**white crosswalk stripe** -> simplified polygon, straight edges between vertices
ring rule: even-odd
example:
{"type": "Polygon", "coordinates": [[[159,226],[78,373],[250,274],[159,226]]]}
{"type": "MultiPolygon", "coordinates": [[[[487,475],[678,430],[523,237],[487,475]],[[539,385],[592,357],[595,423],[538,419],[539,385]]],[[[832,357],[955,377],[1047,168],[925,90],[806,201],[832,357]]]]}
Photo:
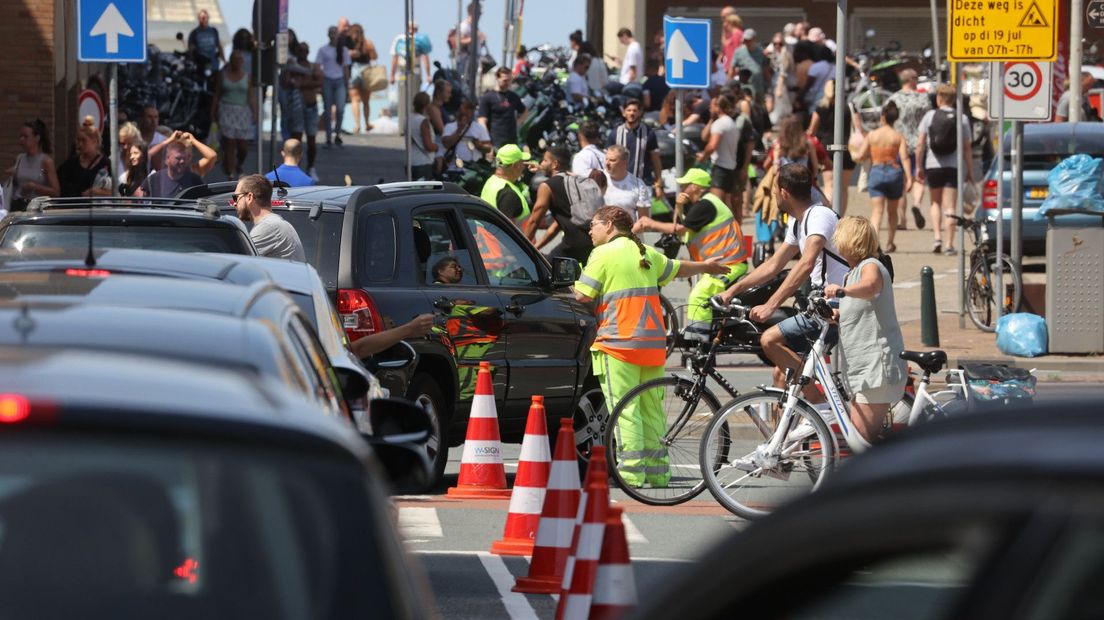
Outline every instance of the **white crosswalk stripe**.
{"type": "Polygon", "coordinates": [[[436,508],[414,507],[400,507],[398,521],[401,534],[407,542],[419,542],[434,538],[443,538],[443,532],[436,508]]]}

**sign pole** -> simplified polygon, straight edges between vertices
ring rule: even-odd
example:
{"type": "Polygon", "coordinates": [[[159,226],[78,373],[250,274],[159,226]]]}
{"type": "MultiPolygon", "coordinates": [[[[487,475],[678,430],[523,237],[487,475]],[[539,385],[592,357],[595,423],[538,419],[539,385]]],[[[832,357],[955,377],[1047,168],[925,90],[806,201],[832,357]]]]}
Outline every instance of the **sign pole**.
{"type": "Polygon", "coordinates": [[[118,196],[120,190],[117,173],[120,157],[118,134],[118,63],[109,63],[109,118],[111,174],[113,195],[118,196]]]}
{"type": "MultiPolygon", "coordinates": [[[[962,133],[962,121],[963,113],[962,88],[963,73],[961,63],[954,62],[953,68],[955,88],[956,110],[955,122],[957,143],[959,147],[956,151],[957,186],[955,212],[959,217],[963,217],[964,211],[963,194],[962,190],[967,166],[971,162],[966,162],[964,156],[964,146],[966,137],[962,133]]],[[[965,235],[963,227],[957,226],[957,239],[959,262],[958,276],[959,328],[965,328],[965,254],[964,249],[965,235]]]]}
{"type": "Polygon", "coordinates": [[[681,178],[685,173],[684,167],[683,136],[683,93],[680,89],[676,89],[675,110],[675,158],[676,178],[681,178]]]}
{"type": "Polygon", "coordinates": [[[1070,19],[1070,35],[1069,68],[1067,75],[1070,96],[1069,101],[1069,122],[1081,122],[1083,93],[1081,83],[1082,59],[1082,22],[1084,14],[1082,0],[1071,0],[1070,19]]]}
{"type": "Polygon", "coordinates": [[[1011,204],[1011,262],[1022,274],[1022,214],[1024,194],[1023,183],[1024,166],[1023,139],[1024,133],[1022,121],[1013,121],[1011,150],[1012,168],[1011,204]]]}
{"type": "Polygon", "coordinates": [[[255,136],[256,142],[257,174],[264,174],[263,129],[263,113],[264,87],[261,75],[263,43],[262,39],[263,9],[264,1],[255,1],[256,8],[254,37],[256,44],[256,48],[254,56],[254,63],[252,69],[253,77],[256,81],[256,106],[257,116],[255,125],[256,129],[255,136]]]}
{"type": "Polygon", "coordinates": [[[413,34],[410,25],[412,21],[412,0],[404,0],[404,27],[405,31],[404,42],[404,53],[405,61],[403,89],[404,97],[402,97],[404,110],[399,118],[405,119],[405,127],[400,128],[404,135],[405,155],[405,177],[407,181],[412,181],[412,169],[411,148],[413,140],[410,129],[410,119],[412,115],[412,102],[414,90],[412,86],[414,56],[413,51],[413,34]]]}
{"type": "Polygon", "coordinates": [[[847,206],[844,202],[843,158],[847,140],[844,136],[845,111],[848,107],[845,72],[846,64],[845,52],[847,37],[847,0],[838,0],[837,11],[837,42],[835,64],[834,125],[833,143],[830,148],[832,154],[833,186],[832,204],[836,212],[841,214],[845,212],[847,206]]]}
{"type": "Polygon", "coordinates": [[[1004,173],[1005,169],[1004,158],[1005,133],[1004,129],[1005,115],[1005,93],[1004,88],[1006,63],[1002,62],[998,66],[997,74],[999,81],[998,87],[1000,95],[997,99],[998,113],[997,188],[996,239],[996,258],[995,289],[996,317],[998,321],[1003,314],[1004,291],[1003,284],[1003,236],[1004,181],[1004,173]]]}
{"type": "Polygon", "coordinates": [[[932,42],[932,53],[937,80],[941,81],[942,72],[941,59],[941,54],[937,7],[937,0],[931,0],[932,42]]]}

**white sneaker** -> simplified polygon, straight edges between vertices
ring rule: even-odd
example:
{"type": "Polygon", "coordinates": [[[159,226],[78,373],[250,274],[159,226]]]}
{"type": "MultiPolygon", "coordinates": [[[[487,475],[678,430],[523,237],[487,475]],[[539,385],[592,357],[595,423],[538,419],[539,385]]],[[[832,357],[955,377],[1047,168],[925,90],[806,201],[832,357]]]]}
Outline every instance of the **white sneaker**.
{"type": "Polygon", "coordinates": [[[320,181],[315,168],[311,167],[309,170],[309,175],[312,180],[316,183],[319,183],[320,181]]]}

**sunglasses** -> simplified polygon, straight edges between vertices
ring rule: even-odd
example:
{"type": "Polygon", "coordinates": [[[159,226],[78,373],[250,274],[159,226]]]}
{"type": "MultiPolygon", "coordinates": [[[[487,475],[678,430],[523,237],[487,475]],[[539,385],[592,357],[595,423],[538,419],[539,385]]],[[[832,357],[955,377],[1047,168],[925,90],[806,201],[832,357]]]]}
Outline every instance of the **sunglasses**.
{"type": "Polygon", "coordinates": [[[246,195],[252,192],[244,192],[242,193],[238,193],[232,194],[229,200],[229,204],[232,206],[236,204],[237,200],[246,195]]]}

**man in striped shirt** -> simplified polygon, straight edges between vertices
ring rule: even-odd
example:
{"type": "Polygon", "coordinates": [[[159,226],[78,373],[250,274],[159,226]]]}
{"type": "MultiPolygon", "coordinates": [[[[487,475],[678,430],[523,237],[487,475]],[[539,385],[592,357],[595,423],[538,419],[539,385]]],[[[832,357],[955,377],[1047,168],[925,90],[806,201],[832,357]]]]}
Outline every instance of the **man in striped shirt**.
{"type": "Polygon", "coordinates": [[[628,171],[634,176],[653,186],[657,197],[662,195],[661,159],[658,150],[657,139],[653,131],[642,122],[642,103],[635,99],[630,99],[623,105],[622,112],[625,122],[612,130],[609,136],[608,145],[619,145],[625,148],[628,153],[628,171]]]}

